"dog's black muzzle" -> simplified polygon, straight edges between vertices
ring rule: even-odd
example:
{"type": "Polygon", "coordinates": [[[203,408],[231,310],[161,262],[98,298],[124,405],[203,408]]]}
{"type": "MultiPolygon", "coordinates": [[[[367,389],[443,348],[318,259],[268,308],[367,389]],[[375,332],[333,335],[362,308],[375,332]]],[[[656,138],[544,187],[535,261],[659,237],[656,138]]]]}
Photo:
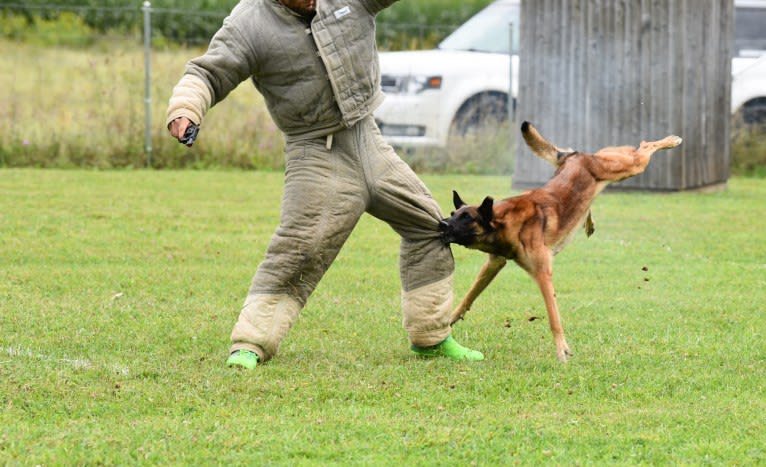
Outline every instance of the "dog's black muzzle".
{"type": "Polygon", "coordinates": [[[448,221],[449,217],[445,219],[442,219],[439,223],[438,227],[441,234],[441,239],[444,244],[448,244],[454,242],[453,227],[448,221]]]}

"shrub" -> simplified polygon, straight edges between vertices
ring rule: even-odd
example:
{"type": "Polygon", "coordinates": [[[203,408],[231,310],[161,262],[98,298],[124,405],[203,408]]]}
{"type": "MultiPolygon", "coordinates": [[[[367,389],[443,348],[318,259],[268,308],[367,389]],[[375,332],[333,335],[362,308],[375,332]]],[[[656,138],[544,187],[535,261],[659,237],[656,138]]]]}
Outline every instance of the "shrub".
{"type": "Polygon", "coordinates": [[[29,17],[20,14],[9,12],[0,12],[0,36],[41,46],[63,45],[73,47],[82,47],[92,45],[95,41],[97,36],[94,30],[86,24],[82,17],[72,12],[66,11],[61,13],[55,18],[50,18],[40,15],[36,15],[29,17]]]}
{"type": "Polygon", "coordinates": [[[511,134],[508,121],[497,124],[493,124],[463,136],[454,136],[449,139],[448,150],[427,149],[399,150],[399,154],[416,172],[429,173],[446,173],[484,175],[509,175],[513,173],[515,158],[515,135],[511,134]]]}
{"type": "MultiPolygon", "coordinates": [[[[0,12],[25,18],[27,26],[31,26],[37,21],[60,22],[64,14],[76,14],[95,35],[120,32],[140,31],[143,27],[142,1],[137,0],[126,6],[126,2],[122,0],[26,0],[23,4],[0,0],[0,12]]],[[[237,0],[214,1],[200,0],[159,0],[152,2],[152,27],[154,35],[185,44],[197,44],[206,43],[215,31],[219,28],[224,17],[237,2],[237,0]]]]}
{"type": "Polygon", "coordinates": [[[749,176],[766,177],[766,123],[746,125],[742,120],[740,116],[735,116],[731,127],[732,131],[731,142],[731,166],[732,174],[749,176]]]}
{"type": "MultiPolygon", "coordinates": [[[[142,13],[140,0],[128,5],[122,0],[26,0],[22,3],[0,0],[0,13],[11,23],[2,25],[4,38],[29,39],[21,31],[41,20],[48,24],[63,22],[60,33],[64,35],[72,34],[66,27],[72,20],[61,16],[68,14],[78,16],[91,35],[115,32],[137,31],[142,28],[142,13]]],[[[378,20],[378,39],[381,49],[396,50],[415,48],[430,48],[471,15],[488,4],[492,0],[419,0],[398,2],[380,14],[378,20]]],[[[152,2],[152,18],[153,36],[162,40],[189,45],[202,45],[207,43],[237,0],[157,0],[152,2]]],[[[56,38],[50,38],[51,43],[59,44],[66,43],[56,38]]],[[[49,28],[44,33],[55,36],[56,31],[49,28]]]]}

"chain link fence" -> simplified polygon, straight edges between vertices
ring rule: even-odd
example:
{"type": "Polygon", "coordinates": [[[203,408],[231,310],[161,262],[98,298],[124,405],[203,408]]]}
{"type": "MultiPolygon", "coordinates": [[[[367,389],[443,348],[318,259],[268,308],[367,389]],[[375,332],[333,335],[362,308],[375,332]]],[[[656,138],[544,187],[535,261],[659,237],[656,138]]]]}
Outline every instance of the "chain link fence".
{"type": "MultiPolygon", "coordinates": [[[[4,71],[0,79],[0,166],[177,167],[222,165],[249,168],[279,168],[282,163],[282,141],[252,84],[245,83],[211,111],[199,143],[190,152],[168,137],[164,125],[164,111],[170,91],[180,76],[187,60],[201,53],[228,13],[228,7],[213,11],[155,6],[147,2],[129,6],[69,5],[0,2],[0,65],[4,71]],[[233,112],[244,115],[236,122],[215,115],[229,115],[233,112]],[[222,137],[228,134],[248,135],[235,141],[222,137]]],[[[383,50],[432,47],[457,26],[383,22],[378,22],[379,48],[383,50]]]]}
{"type": "MultiPolygon", "coordinates": [[[[142,35],[143,17],[146,6],[140,1],[128,6],[66,5],[4,2],[0,0],[0,16],[3,20],[0,31],[3,37],[13,39],[27,39],[31,34],[50,44],[79,45],[103,39],[104,35],[108,36],[121,35],[127,38],[139,39],[142,35]]],[[[206,44],[229,12],[230,8],[218,8],[214,10],[163,7],[161,0],[148,5],[152,20],[151,38],[156,45],[170,43],[197,46],[206,44]]],[[[381,50],[399,50],[411,48],[432,46],[456,28],[458,24],[430,24],[419,22],[387,21],[383,13],[378,21],[378,45],[381,50]]]]}

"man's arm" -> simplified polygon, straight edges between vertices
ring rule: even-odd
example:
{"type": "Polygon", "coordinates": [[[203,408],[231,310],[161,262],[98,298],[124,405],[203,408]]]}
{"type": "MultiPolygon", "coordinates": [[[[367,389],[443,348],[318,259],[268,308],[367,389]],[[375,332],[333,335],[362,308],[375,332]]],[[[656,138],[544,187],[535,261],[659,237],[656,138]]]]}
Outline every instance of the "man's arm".
{"type": "Polygon", "coordinates": [[[180,138],[183,133],[190,122],[196,125],[200,125],[204,116],[212,104],[212,95],[205,81],[194,75],[190,74],[185,74],[174,88],[168,104],[166,125],[169,129],[174,137],[180,138]],[[171,124],[181,117],[189,121],[181,127],[171,128],[171,124]]]}

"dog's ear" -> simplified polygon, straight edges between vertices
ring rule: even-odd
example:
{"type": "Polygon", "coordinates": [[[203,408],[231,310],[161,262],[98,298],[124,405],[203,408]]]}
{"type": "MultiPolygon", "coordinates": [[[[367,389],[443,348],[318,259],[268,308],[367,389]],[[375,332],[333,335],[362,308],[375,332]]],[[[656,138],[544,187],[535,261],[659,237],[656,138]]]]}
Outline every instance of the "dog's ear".
{"type": "Polygon", "coordinates": [[[494,202],[493,197],[487,196],[479,207],[478,211],[481,217],[481,221],[485,226],[489,226],[493,218],[493,206],[494,202]]]}
{"type": "Polygon", "coordinates": [[[455,209],[458,209],[466,204],[460,197],[458,193],[454,190],[453,191],[453,202],[455,209]]]}

